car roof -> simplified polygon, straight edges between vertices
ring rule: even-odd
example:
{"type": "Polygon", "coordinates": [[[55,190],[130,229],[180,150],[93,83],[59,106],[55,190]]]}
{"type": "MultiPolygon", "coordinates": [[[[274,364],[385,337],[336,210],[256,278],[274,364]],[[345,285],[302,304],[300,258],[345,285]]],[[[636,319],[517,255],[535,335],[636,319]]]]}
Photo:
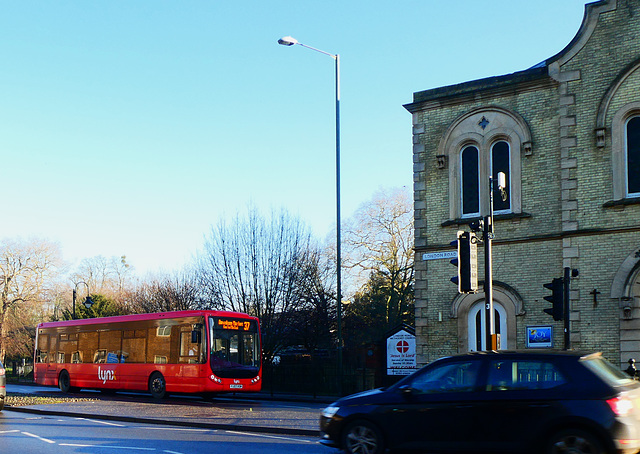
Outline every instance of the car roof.
{"type": "Polygon", "coordinates": [[[439,359],[450,359],[489,357],[502,358],[506,359],[515,357],[542,358],[556,358],[560,357],[581,359],[579,358],[593,358],[602,356],[602,352],[591,353],[582,351],[566,350],[530,350],[510,350],[488,351],[476,351],[448,356],[439,359]]]}

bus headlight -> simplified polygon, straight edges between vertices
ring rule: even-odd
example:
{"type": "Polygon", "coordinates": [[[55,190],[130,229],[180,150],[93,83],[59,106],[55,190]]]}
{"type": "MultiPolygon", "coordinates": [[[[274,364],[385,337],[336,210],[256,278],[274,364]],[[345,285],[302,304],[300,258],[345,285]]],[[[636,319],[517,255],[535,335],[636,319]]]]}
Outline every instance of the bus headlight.
{"type": "Polygon", "coordinates": [[[257,376],[251,380],[251,383],[254,384],[260,381],[260,376],[257,376]]]}

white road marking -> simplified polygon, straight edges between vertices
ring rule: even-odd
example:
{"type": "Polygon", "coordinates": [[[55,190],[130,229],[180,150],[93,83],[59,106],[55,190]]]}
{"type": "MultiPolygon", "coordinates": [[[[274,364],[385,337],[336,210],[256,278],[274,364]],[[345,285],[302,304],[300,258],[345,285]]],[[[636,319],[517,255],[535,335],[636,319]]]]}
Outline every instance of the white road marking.
{"type": "Polygon", "coordinates": [[[151,430],[172,431],[179,431],[200,432],[214,432],[217,430],[213,429],[205,429],[185,428],[181,428],[161,427],[142,427],[142,429],[151,430]]]}
{"type": "Polygon", "coordinates": [[[16,433],[20,431],[16,429],[17,430],[12,430],[0,431],[0,434],[12,433],[16,433]]]}
{"type": "Polygon", "coordinates": [[[316,441],[306,440],[302,439],[270,435],[260,434],[250,432],[232,431],[228,430],[224,432],[235,434],[265,438],[276,439],[290,441],[301,442],[312,443],[316,443],[316,441]]]}
{"type": "Polygon", "coordinates": [[[145,448],[137,447],[119,446],[99,445],[83,444],[61,443],[60,442],[59,446],[78,447],[90,448],[113,449],[137,450],[140,451],[156,451],[156,448],[145,448]]]}
{"type": "Polygon", "coordinates": [[[56,442],[52,440],[47,439],[34,434],[32,434],[28,432],[20,432],[23,434],[32,437],[50,444],[55,444],[56,442]]]}
{"type": "Polygon", "coordinates": [[[85,418],[74,418],[77,420],[83,420],[95,423],[100,424],[118,427],[126,427],[126,425],[118,424],[104,421],[96,420],[85,418]]]}

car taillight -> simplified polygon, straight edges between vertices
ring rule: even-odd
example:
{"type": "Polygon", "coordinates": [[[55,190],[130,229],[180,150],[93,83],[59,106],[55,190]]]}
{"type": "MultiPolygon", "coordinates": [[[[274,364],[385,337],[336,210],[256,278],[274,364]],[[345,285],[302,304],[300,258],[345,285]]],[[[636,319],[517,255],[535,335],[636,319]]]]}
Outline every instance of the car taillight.
{"type": "Polygon", "coordinates": [[[617,397],[607,400],[607,402],[611,408],[614,413],[618,416],[628,416],[632,412],[634,407],[633,402],[629,399],[625,397],[617,397]]]}

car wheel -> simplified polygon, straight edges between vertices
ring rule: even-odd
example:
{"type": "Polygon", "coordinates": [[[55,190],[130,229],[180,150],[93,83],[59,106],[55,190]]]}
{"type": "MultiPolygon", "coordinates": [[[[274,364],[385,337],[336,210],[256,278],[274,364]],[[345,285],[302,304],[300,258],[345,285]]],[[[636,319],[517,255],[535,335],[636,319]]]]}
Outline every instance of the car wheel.
{"type": "Polygon", "coordinates": [[[62,393],[69,393],[71,389],[70,382],[70,378],[69,374],[66,370],[62,370],[58,378],[58,386],[62,393]]]}
{"type": "Polygon", "coordinates": [[[606,454],[600,441],[593,435],[581,429],[568,429],[556,433],[549,439],[548,446],[546,453],[551,454],[606,454]]]}
{"type": "Polygon", "coordinates": [[[347,454],[382,454],[385,450],[383,437],[379,429],[373,424],[367,421],[361,420],[352,422],[348,425],[343,433],[342,447],[347,454]]]}
{"type": "Polygon", "coordinates": [[[155,399],[162,399],[167,396],[166,389],[166,383],[164,378],[162,374],[158,372],[154,372],[151,376],[149,380],[149,391],[155,399]]]}

